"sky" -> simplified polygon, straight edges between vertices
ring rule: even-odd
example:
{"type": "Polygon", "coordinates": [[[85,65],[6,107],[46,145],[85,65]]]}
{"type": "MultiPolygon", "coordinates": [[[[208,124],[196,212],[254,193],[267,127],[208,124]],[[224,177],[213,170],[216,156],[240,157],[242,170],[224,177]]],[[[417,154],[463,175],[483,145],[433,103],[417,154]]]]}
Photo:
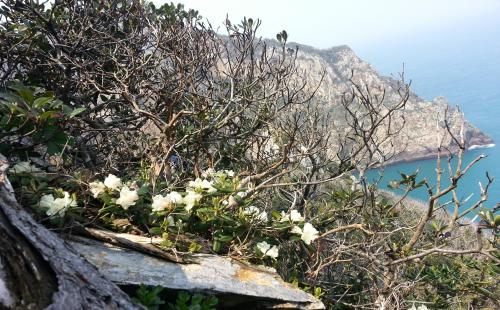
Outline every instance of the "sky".
{"type": "MultiPolygon", "coordinates": [[[[319,48],[326,48],[346,44],[353,48],[356,54],[373,65],[383,75],[396,75],[404,69],[405,75],[412,83],[417,93],[428,99],[441,95],[452,98],[453,103],[461,104],[463,100],[452,91],[448,91],[452,85],[465,85],[471,94],[483,92],[486,86],[490,91],[497,89],[500,78],[500,60],[491,64],[491,60],[500,58],[500,0],[301,0],[177,0],[188,8],[195,9],[223,34],[223,23],[227,14],[232,22],[239,21],[244,17],[263,20],[258,35],[267,38],[272,38],[283,29],[287,31],[290,42],[295,42],[319,48]]],[[[152,0],[157,4],[165,3],[164,0],[152,0]]]]}
{"type": "MultiPolygon", "coordinates": [[[[379,43],[423,34],[432,35],[437,31],[452,31],[470,25],[478,25],[500,28],[500,0],[308,0],[249,0],[245,1],[233,0],[178,0],[187,7],[198,10],[202,16],[208,19],[215,28],[220,27],[228,14],[231,21],[238,21],[245,17],[260,18],[263,22],[259,34],[264,37],[275,37],[275,34],[284,29],[288,32],[290,40],[320,48],[326,48],[343,44],[347,44],[355,48],[366,48],[379,43]]],[[[154,0],[158,5],[166,1],[154,0]]],[[[460,31],[453,34],[460,36],[460,31]]]]}

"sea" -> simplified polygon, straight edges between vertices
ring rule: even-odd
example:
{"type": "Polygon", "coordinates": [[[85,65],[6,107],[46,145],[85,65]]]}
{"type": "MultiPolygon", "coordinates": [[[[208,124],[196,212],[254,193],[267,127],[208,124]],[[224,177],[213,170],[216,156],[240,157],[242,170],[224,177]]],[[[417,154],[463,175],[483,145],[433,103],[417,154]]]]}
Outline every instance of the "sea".
{"type": "MultiPolygon", "coordinates": [[[[458,105],[470,122],[492,138],[495,144],[489,148],[477,148],[466,152],[463,160],[465,166],[480,154],[488,156],[479,162],[459,181],[458,196],[463,202],[462,210],[473,205],[481,197],[480,182],[484,188],[487,182],[486,172],[495,180],[488,190],[488,200],[483,204],[483,208],[493,209],[500,201],[500,26],[495,29],[468,29],[454,33],[444,31],[425,36],[415,36],[409,40],[403,40],[386,43],[382,50],[375,47],[362,49],[357,55],[369,62],[383,75],[395,75],[404,69],[405,75],[415,93],[424,98],[430,100],[437,96],[444,96],[451,105],[458,105]]],[[[390,190],[388,183],[393,180],[401,179],[401,174],[411,174],[418,170],[417,180],[427,179],[430,184],[436,185],[436,159],[430,159],[397,164],[380,169],[370,170],[367,174],[368,179],[372,181],[383,175],[380,187],[390,190]]],[[[410,193],[410,197],[424,201],[429,199],[424,187],[410,193]]],[[[449,201],[452,196],[448,195],[441,202],[449,201]]],[[[402,194],[402,190],[391,190],[398,194],[402,194]]],[[[444,166],[444,176],[446,176],[446,166],[444,166]]]]}

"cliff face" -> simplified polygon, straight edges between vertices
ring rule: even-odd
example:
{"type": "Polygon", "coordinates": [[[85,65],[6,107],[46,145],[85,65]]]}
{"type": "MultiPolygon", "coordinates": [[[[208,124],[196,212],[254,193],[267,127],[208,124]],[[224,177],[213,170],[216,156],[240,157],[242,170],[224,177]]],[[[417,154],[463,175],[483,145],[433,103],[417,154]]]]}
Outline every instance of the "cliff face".
{"type": "MultiPolygon", "coordinates": [[[[381,94],[385,90],[385,102],[389,104],[398,102],[401,98],[398,92],[398,81],[389,77],[382,76],[368,63],[362,60],[347,46],[339,46],[324,50],[320,50],[299,44],[298,65],[305,72],[304,78],[313,85],[319,83],[324,72],[323,80],[317,92],[317,98],[323,102],[327,108],[333,112],[334,118],[342,118],[338,110],[342,93],[349,90],[352,86],[349,81],[352,74],[355,82],[365,84],[375,93],[381,94]]],[[[437,150],[438,133],[443,140],[444,146],[453,148],[453,140],[447,135],[444,126],[444,117],[447,107],[452,130],[457,136],[460,131],[461,124],[464,124],[464,131],[466,139],[467,147],[475,145],[485,145],[493,143],[492,139],[468,122],[458,108],[452,108],[444,98],[438,97],[431,101],[427,101],[413,93],[410,93],[409,99],[402,114],[405,120],[404,130],[394,138],[393,142],[399,155],[394,158],[392,162],[434,157],[437,150]]],[[[290,46],[296,46],[293,42],[290,46]]]]}

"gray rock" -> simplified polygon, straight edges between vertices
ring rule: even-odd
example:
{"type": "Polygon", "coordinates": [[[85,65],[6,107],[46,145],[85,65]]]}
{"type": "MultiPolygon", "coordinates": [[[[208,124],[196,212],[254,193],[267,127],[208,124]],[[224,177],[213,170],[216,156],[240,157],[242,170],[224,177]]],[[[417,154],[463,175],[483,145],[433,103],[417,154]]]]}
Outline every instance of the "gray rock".
{"type": "MultiPolygon", "coordinates": [[[[120,285],[143,285],[160,286],[174,290],[185,290],[201,292],[217,295],[221,304],[225,306],[235,306],[239,304],[252,305],[257,308],[300,309],[324,309],[324,305],[311,295],[304,292],[283,281],[273,270],[263,267],[248,265],[233,259],[216,255],[198,254],[190,256],[190,264],[180,264],[131,250],[85,238],[78,237],[70,241],[73,248],[98,268],[100,272],[112,281],[120,285]]],[[[148,238],[128,235],[130,239],[141,243],[152,241],[148,238]]],[[[124,233],[119,236],[124,237],[124,233]]]]}

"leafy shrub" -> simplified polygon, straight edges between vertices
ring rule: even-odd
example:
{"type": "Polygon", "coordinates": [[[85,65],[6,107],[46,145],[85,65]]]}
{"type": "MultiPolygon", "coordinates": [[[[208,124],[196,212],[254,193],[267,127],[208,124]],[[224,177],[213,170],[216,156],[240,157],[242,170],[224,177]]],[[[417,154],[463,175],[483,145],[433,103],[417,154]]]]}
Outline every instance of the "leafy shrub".
{"type": "Polygon", "coordinates": [[[83,112],[86,108],[78,108],[74,109],[66,105],[60,100],[55,98],[53,93],[38,87],[30,87],[19,84],[12,84],[7,87],[7,91],[0,93],[0,133],[0,152],[10,157],[15,157],[26,160],[30,156],[38,156],[62,154],[66,147],[74,145],[74,138],[67,130],[67,123],[72,122],[74,118],[83,112]]]}

